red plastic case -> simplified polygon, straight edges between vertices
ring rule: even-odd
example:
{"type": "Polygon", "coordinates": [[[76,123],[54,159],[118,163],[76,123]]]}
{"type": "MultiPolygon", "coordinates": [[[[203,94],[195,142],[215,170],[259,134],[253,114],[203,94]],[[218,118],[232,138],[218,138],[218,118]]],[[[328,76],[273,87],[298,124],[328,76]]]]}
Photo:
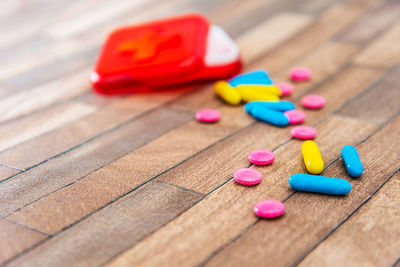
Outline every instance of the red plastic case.
{"type": "Polygon", "coordinates": [[[111,33],[104,44],[94,71],[90,74],[90,79],[95,90],[100,93],[107,94],[117,94],[139,92],[151,90],[161,86],[171,86],[204,79],[213,79],[231,76],[240,71],[241,64],[240,60],[226,65],[207,67],[204,63],[204,58],[206,51],[208,33],[210,25],[204,16],[196,14],[185,15],[151,22],[140,25],[120,28],[111,33]]]}

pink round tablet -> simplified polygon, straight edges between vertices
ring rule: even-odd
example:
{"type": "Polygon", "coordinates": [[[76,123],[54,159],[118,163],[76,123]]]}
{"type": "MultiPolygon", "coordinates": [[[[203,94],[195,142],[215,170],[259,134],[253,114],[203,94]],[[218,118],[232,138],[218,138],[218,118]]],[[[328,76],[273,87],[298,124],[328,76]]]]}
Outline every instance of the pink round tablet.
{"type": "Polygon", "coordinates": [[[247,168],[243,168],[235,171],[234,176],[234,180],[239,183],[245,185],[255,185],[260,183],[262,178],[262,176],[260,172],[254,169],[247,168]]]}
{"type": "Polygon", "coordinates": [[[306,116],[304,112],[300,110],[290,110],[285,112],[284,111],[284,115],[286,115],[288,117],[290,125],[291,124],[299,124],[305,121],[306,116]]]}
{"type": "Polygon", "coordinates": [[[218,110],[210,109],[202,109],[204,110],[199,110],[196,114],[196,118],[198,121],[210,123],[219,121],[219,120],[221,116],[220,112],[218,110]]]}
{"type": "Polygon", "coordinates": [[[266,150],[254,150],[256,151],[252,151],[248,156],[249,161],[254,164],[257,165],[266,165],[270,164],[274,161],[275,157],[274,153],[270,151],[266,150]]]}
{"type": "Polygon", "coordinates": [[[321,108],[325,105],[326,101],[324,97],[323,97],[319,95],[312,94],[304,96],[301,100],[301,104],[306,108],[313,109],[317,109],[321,108]]]}
{"type": "Polygon", "coordinates": [[[277,84],[277,85],[280,90],[282,94],[282,96],[290,95],[293,91],[293,85],[292,85],[288,83],[281,83],[277,84]]]}
{"type": "Polygon", "coordinates": [[[306,81],[310,80],[312,73],[310,69],[303,67],[296,67],[292,69],[291,69],[289,73],[290,78],[294,81],[306,81]]]}
{"type": "Polygon", "coordinates": [[[254,207],[254,212],[256,216],[263,218],[273,218],[281,216],[284,212],[285,211],[285,207],[283,203],[279,201],[273,200],[263,200],[265,201],[258,202],[254,207]]]}
{"type": "Polygon", "coordinates": [[[313,128],[308,126],[296,126],[292,128],[291,133],[294,138],[306,140],[307,139],[314,139],[317,133],[316,129],[313,128]]]}

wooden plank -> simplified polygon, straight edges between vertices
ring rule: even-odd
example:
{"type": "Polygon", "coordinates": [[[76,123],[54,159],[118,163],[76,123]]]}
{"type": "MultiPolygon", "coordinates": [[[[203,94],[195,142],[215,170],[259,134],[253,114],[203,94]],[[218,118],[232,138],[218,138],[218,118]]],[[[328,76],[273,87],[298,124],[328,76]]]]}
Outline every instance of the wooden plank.
{"type": "MultiPolygon", "coordinates": [[[[301,108],[306,114],[306,118],[305,123],[311,125],[321,120],[331,113],[337,110],[348,101],[354,97],[358,96],[363,91],[367,89],[379,79],[384,72],[381,70],[365,67],[353,65],[350,65],[337,72],[334,76],[306,93],[322,95],[327,101],[323,109],[317,110],[313,110],[301,108]]],[[[301,97],[305,94],[303,93],[294,98],[294,102],[297,108],[301,107],[301,97]]]]}
{"type": "Polygon", "coordinates": [[[391,117],[400,111],[400,106],[398,102],[400,98],[400,85],[398,82],[398,78],[400,74],[400,68],[397,68],[388,73],[382,81],[371,89],[347,104],[339,111],[339,114],[370,121],[377,123],[383,124],[391,117]]]}
{"type": "Polygon", "coordinates": [[[267,51],[296,33],[302,30],[312,22],[311,16],[293,13],[282,13],[284,14],[279,14],[269,19],[242,35],[236,40],[239,47],[242,51],[246,51],[246,53],[242,53],[244,63],[253,61],[267,51]],[[281,26],[285,24],[285,28],[281,26]]]}
{"type": "Polygon", "coordinates": [[[100,265],[127,248],[135,244],[145,236],[166,223],[199,201],[203,196],[160,182],[150,182],[133,193],[126,196],[114,203],[108,208],[103,210],[63,232],[59,235],[29,251],[10,263],[9,266],[30,266],[34,265],[51,266],[96,266],[100,265]]]}
{"type": "Polygon", "coordinates": [[[22,171],[12,168],[6,166],[0,165],[0,181],[1,181],[20,172],[22,171]]]}
{"type": "Polygon", "coordinates": [[[358,64],[377,67],[381,67],[388,68],[393,66],[400,61],[400,47],[398,43],[400,39],[400,21],[398,20],[391,28],[377,39],[367,46],[366,49],[355,58],[354,62],[358,64]]]}
{"type": "Polygon", "coordinates": [[[0,222],[0,265],[14,256],[20,253],[34,244],[46,238],[46,235],[29,229],[22,226],[6,220],[2,219],[0,222]]]}
{"type": "MultiPolygon", "coordinates": [[[[52,157],[57,155],[81,144],[132,119],[136,116],[152,109],[175,97],[181,93],[177,92],[165,92],[161,94],[141,95],[136,95],[125,98],[111,100],[109,105],[102,105],[96,110],[85,116],[83,112],[80,113],[81,118],[77,117],[71,117],[71,121],[56,129],[51,129],[47,128],[44,132],[44,126],[49,124],[49,114],[53,113],[58,116],[58,112],[53,112],[54,109],[59,110],[62,106],[45,109],[23,119],[18,120],[10,124],[14,125],[25,134],[20,135],[30,139],[29,140],[0,153],[0,162],[10,166],[22,169],[26,169],[47,160],[52,157]],[[30,128],[20,129],[19,124],[29,125],[29,122],[36,124],[41,123],[38,127],[41,131],[41,135],[34,135],[32,130],[28,135],[24,133],[30,128]]],[[[12,137],[16,140],[14,128],[12,137]]],[[[56,120],[57,124],[60,124],[61,120],[56,120]]],[[[105,102],[108,98],[101,97],[105,102]]],[[[6,125],[2,127],[6,130],[6,125]]]]}
{"type": "Polygon", "coordinates": [[[146,181],[179,163],[194,154],[204,149],[233,132],[255,121],[243,112],[237,113],[237,108],[226,106],[220,108],[223,117],[218,124],[211,125],[207,124],[200,124],[196,120],[168,132],[159,138],[130,153],[111,164],[93,173],[81,180],[69,186],[63,188],[23,208],[9,217],[12,220],[20,222],[48,233],[54,233],[62,229],[93,212],[146,181]]]}
{"type": "Polygon", "coordinates": [[[351,58],[360,49],[356,46],[337,42],[326,42],[316,48],[306,56],[296,61],[289,64],[286,69],[283,70],[276,75],[271,76],[277,82],[290,82],[288,75],[290,69],[297,66],[305,66],[312,70],[312,78],[310,82],[294,84],[295,89],[289,99],[297,96],[306,92],[311,88],[317,85],[336,72],[348,62],[351,58]]]}
{"type": "Polygon", "coordinates": [[[82,70],[69,76],[66,76],[53,82],[45,84],[34,89],[9,96],[0,100],[0,122],[2,122],[19,117],[20,116],[28,114],[61,101],[69,99],[89,91],[90,86],[87,74],[89,70],[83,71],[82,70]]]}
{"type": "MultiPolygon", "coordinates": [[[[209,266],[217,266],[224,265],[235,266],[244,262],[248,264],[257,265],[263,264],[267,265],[272,264],[283,266],[295,263],[300,258],[321,241],[356,209],[388,179],[399,167],[400,158],[398,153],[400,145],[397,141],[400,137],[400,115],[397,118],[367,140],[358,145],[357,149],[365,167],[362,177],[355,179],[349,178],[341,160],[336,161],[323,172],[323,176],[347,178],[352,184],[352,191],[346,197],[335,197],[317,194],[296,193],[285,203],[286,207],[285,215],[280,220],[261,220],[235,242],[219,254],[210,262],[209,266]],[[385,161],[377,160],[376,155],[385,159],[385,161]]],[[[335,153],[339,155],[341,146],[351,143],[345,138],[339,138],[340,145],[335,153]]],[[[355,133],[354,129],[350,125],[349,130],[355,133]]],[[[362,138],[357,138],[357,143],[362,138]]]]}
{"type": "Polygon", "coordinates": [[[386,29],[399,17],[400,11],[400,2],[396,0],[385,0],[377,7],[368,12],[352,25],[340,33],[336,38],[336,40],[358,44],[366,44],[375,37],[386,29]]]}
{"type": "MultiPolygon", "coordinates": [[[[189,265],[199,264],[216,250],[256,221],[252,213],[252,206],[256,202],[265,198],[284,199],[291,193],[286,180],[291,174],[303,171],[302,161],[300,151],[301,142],[294,141],[278,148],[275,152],[276,160],[272,166],[256,168],[264,175],[263,181],[256,187],[246,187],[236,184],[233,180],[229,180],[225,185],[212,192],[205,199],[164,227],[149,236],[134,247],[126,251],[112,262],[111,266],[123,265],[132,266],[162,265],[167,263],[174,266],[182,264],[189,265]],[[179,244],[179,246],[169,246],[168,250],[164,249],[167,244],[179,244]],[[204,218],[211,218],[205,221],[204,218]]],[[[324,160],[328,163],[337,157],[344,138],[349,143],[355,143],[375,129],[375,125],[353,119],[334,116],[317,126],[319,133],[316,141],[320,146],[324,160]],[[348,136],[349,129],[359,129],[352,134],[348,136]]],[[[210,154],[210,161],[217,165],[220,160],[225,163],[231,158],[213,158],[210,154]]],[[[258,138],[260,147],[264,147],[263,142],[268,139],[268,131],[258,138]]],[[[192,180],[199,179],[192,174],[187,178],[192,180]]],[[[213,177],[222,180],[216,172],[213,177]]]]}
{"type": "Polygon", "coordinates": [[[374,4],[374,1],[364,1],[357,3],[351,1],[344,3],[338,3],[323,12],[315,22],[307,29],[293,38],[287,41],[276,50],[268,54],[256,63],[257,66],[249,66],[252,68],[264,68],[273,74],[283,69],[288,65],[302,56],[308,51],[329,39],[334,35],[349,25],[362,15],[370,6],[374,4]]]}
{"type": "Polygon", "coordinates": [[[400,204],[400,172],[397,172],[378,192],[375,196],[364,205],[325,241],[315,249],[301,262],[300,266],[390,266],[397,260],[400,244],[400,227],[400,214],[398,208],[400,204]]]}
{"type": "MultiPolygon", "coordinates": [[[[95,110],[95,107],[80,103],[68,102],[69,103],[62,104],[38,113],[32,114],[32,116],[25,117],[15,120],[14,120],[2,125],[2,130],[0,134],[0,151],[3,151],[28,140],[39,136],[42,134],[55,129],[61,126],[91,113],[95,110]],[[25,125],[22,128],[21,125],[25,125]]],[[[29,157],[33,155],[25,155],[29,157]]]]}
{"type": "MultiPolygon", "coordinates": [[[[191,124],[183,128],[184,132],[180,129],[171,132],[172,136],[168,135],[161,138],[157,146],[152,148],[152,154],[155,150],[161,152],[154,154],[158,157],[165,154],[165,157],[171,158],[173,161],[166,161],[158,167],[152,166],[150,173],[145,171],[143,177],[131,177],[130,172],[143,173],[136,168],[131,170],[130,162],[142,162],[141,158],[149,159],[150,155],[147,153],[139,158],[137,156],[134,161],[129,160],[127,165],[124,159],[120,159],[123,164],[117,161],[116,166],[118,171],[116,176],[114,164],[111,165],[111,172],[106,168],[95,175],[95,179],[104,179],[103,176],[112,177],[112,180],[119,181],[120,177],[124,175],[135,180],[133,184],[127,183],[127,187],[116,186],[116,192],[111,190],[112,194],[103,193],[100,204],[94,202],[94,206],[90,205],[79,212],[74,212],[68,216],[60,216],[51,214],[70,214],[71,203],[82,203],[77,200],[70,201],[65,195],[70,195],[69,190],[75,190],[74,188],[83,188],[97,184],[89,181],[88,184],[81,182],[85,185],[77,184],[72,188],[63,190],[53,197],[58,201],[54,201],[52,197],[48,199],[44,199],[33,206],[24,208],[20,213],[16,219],[27,224],[52,233],[59,230],[111,200],[121,194],[129,190],[133,187],[180,162],[189,156],[210,145],[214,142],[249,124],[253,120],[240,108],[226,106],[220,110],[227,116],[235,119],[233,122],[234,128],[228,127],[223,120],[214,126],[221,129],[221,134],[217,134],[213,129],[212,137],[197,129],[193,129],[193,125],[197,126],[197,123],[191,124]],[[182,147],[174,148],[170,140],[174,140],[174,136],[187,136],[187,132],[191,133],[189,137],[186,139],[185,143],[191,144],[195,142],[199,142],[199,146],[195,146],[196,149],[187,148],[179,156],[174,153],[175,157],[171,157],[171,152],[182,147]],[[36,218],[35,214],[41,210],[49,215],[36,218]],[[49,202],[58,203],[58,207],[49,208],[49,202]],[[49,220],[55,220],[51,217],[57,217],[56,221],[50,224],[49,220]],[[198,136],[191,134],[194,132],[203,133],[198,136]],[[202,136],[208,136],[204,142],[202,136]],[[242,119],[244,123],[239,123],[242,119]],[[125,170],[122,173],[121,169],[125,170]],[[59,200],[66,199],[66,201],[59,200]]],[[[184,97],[172,102],[171,106],[177,106],[186,109],[197,109],[203,106],[213,107],[219,105],[220,102],[211,91],[211,85],[207,87],[190,93],[184,97]],[[201,101],[196,100],[201,99],[201,101]]],[[[321,71],[309,86],[317,82],[326,78],[333,70],[332,66],[337,66],[336,62],[342,63],[345,58],[341,61],[334,61],[328,68],[324,68],[326,61],[318,60],[313,52],[310,56],[313,60],[312,61],[307,57],[303,58],[305,62],[315,62],[313,66],[321,71]]],[[[338,49],[342,50],[342,54],[347,55],[346,51],[353,53],[355,49],[353,46],[345,45],[338,43],[327,43],[322,49],[317,51],[317,55],[328,55],[331,59],[338,49]]],[[[195,185],[200,192],[207,192],[224,182],[227,178],[210,180],[211,176],[207,176],[195,185]],[[205,188],[200,189],[201,184],[205,184],[205,188]]],[[[276,133],[273,138],[277,138],[278,134],[283,132],[269,126],[271,133],[276,133]]],[[[190,183],[185,182],[181,179],[174,182],[183,182],[180,186],[187,186],[191,188],[190,183]]],[[[285,138],[277,139],[282,142],[274,143],[278,145],[285,140],[287,140],[288,135],[281,135],[285,138]]],[[[242,145],[257,141],[252,141],[247,143],[243,142],[239,144],[242,151],[247,149],[242,145]]],[[[134,165],[141,169],[145,169],[146,163],[134,165]]],[[[203,160],[203,166],[210,163],[203,160]]],[[[183,140],[176,140],[178,144],[183,142],[183,140]]],[[[338,91],[343,92],[345,87],[338,91]]],[[[371,78],[374,77],[371,72],[371,78]]],[[[137,155],[134,151],[133,155],[137,155]]],[[[97,198],[95,195],[91,197],[97,198]]],[[[351,96],[348,93],[347,97],[351,96]]],[[[139,150],[139,155],[142,155],[139,150]]],[[[85,191],[88,189],[81,189],[85,191]]],[[[130,178],[124,178],[125,180],[130,178]]]]}
{"type": "Polygon", "coordinates": [[[134,149],[139,147],[191,119],[193,115],[183,112],[179,112],[164,108],[160,108],[129,122],[114,130],[70,151],[52,159],[13,178],[4,182],[0,183],[0,215],[4,216],[67,185],[116,160],[134,149]]]}

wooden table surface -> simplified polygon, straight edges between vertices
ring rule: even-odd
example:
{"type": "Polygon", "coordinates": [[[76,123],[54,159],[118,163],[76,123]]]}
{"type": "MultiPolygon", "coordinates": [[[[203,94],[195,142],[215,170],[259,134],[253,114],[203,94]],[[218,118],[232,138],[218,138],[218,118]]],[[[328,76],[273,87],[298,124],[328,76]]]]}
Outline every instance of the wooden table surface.
{"type": "Polygon", "coordinates": [[[3,0],[0,12],[0,181],[0,263],[12,266],[286,266],[399,266],[400,244],[400,0],[298,0],[206,0],[142,0],[120,1],[96,0],[3,0]],[[290,127],[278,128],[256,121],[245,113],[242,106],[227,106],[214,96],[211,83],[178,91],[115,97],[103,97],[92,93],[88,77],[107,32],[118,26],[193,11],[203,13],[215,24],[221,25],[241,47],[245,70],[265,68],[276,82],[286,82],[288,70],[294,66],[306,66],[313,70],[313,81],[296,85],[294,92],[288,99],[299,105],[299,98],[311,92],[327,98],[327,105],[320,111],[307,111],[306,124],[318,129],[317,142],[321,150],[326,168],[322,175],[347,179],[352,185],[352,192],[344,198],[291,191],[287,182],[290,175],[305,172],[300,151],[301,141],[291,139],[290,127]],[[263,174],[263,183],[253,187],[240,186],[231,179],[236,168],[250,167],[246,154],[260,148],[273,150],[277,158],[271,167],[253,167],[263,174]],[[365,166],[364,174],[358,179],[349,178],[339,155],[343,145],[355,145],[365,166]],[[263,199],[276,199],[285,202],[287,212],[279,219],[261,220],[253,215],[252,206],[263,199]],[[200,124],[194,118],[195,111],[202,108],[218,108],[223,115],[218,124],[200,124]]]}

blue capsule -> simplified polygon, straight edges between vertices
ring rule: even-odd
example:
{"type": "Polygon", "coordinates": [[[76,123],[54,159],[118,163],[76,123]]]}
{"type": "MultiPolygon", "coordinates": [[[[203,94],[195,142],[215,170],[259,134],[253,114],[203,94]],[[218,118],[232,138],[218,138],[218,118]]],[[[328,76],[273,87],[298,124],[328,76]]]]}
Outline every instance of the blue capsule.
{"type": "Polygon", "coordinates": [[[349,175],[356,178],[361,176],[363,172],[363,167],[356,149],[352,146],[347,145],[342,148],[341,153],[344,164],[349,175]]]}
{"type": "Polygon", "coordinates": [[[235,87],[239,85],[270,85],[274,84],[273,82],[266,71],[259,69],[261,70],[257,70],[250,72],[244,73],[236,76],[229,81],[229,84],[233,87],[235,87]]]}
{"type": "Polygon", "coordinates": [[[295,109],[295,105],[292,102],[288,101],[254,101],[247,103],[244,107],[244,108],[247,113],[251,113],[251,109],[258,106],[267,108],[272,109],[278,111],[284,112],[289,110],[293,110],[295,109]]]}
{"type": "Polygon", "coordinates": [[[287,126],[289,124],[289,120],[287,116],[285,116],[282,112],[271,109],[261,106],[254,106],[256,107],[252,108],[250,114],[255,118],[273,125],[283,127],[283,126],[287,126]]]}
{"type": "Polygon", "coordinates": [[[317,175],[303,174],[295,174],[290,177],[288,182],[291,187],[296,190],[301,191],[317,193],[333,195],[344,195],[348,194],[351,190],[351,184],[347,181],[343,179],[326,177],[317,175]]]}

